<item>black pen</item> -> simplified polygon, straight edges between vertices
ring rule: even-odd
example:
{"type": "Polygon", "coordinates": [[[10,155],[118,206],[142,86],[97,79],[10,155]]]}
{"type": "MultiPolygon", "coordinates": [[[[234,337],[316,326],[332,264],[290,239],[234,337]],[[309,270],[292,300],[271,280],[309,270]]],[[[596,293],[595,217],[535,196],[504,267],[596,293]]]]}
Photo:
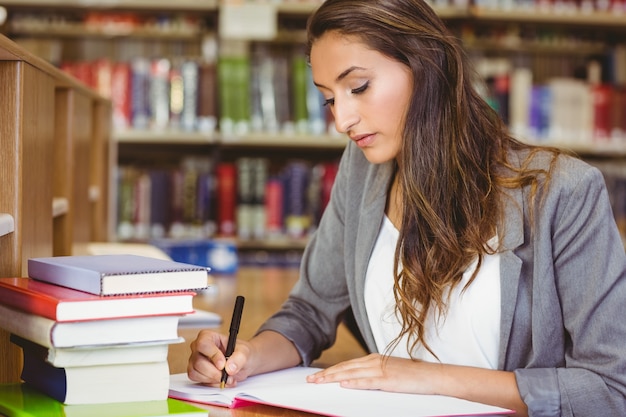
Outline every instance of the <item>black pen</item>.
{"type": "MultiPolygon", "coordinates": [[[[231,356],[234,350],[241,319],[245,298],[242,296],[237,296],[233,313],[230,326],[228,342],[225,354],[226,360],[231,356]]],[[[222,376],[220,386],[222,390],[225,386],[228,378],[228,374],[225,366],[222,372],[222,376]]]]}

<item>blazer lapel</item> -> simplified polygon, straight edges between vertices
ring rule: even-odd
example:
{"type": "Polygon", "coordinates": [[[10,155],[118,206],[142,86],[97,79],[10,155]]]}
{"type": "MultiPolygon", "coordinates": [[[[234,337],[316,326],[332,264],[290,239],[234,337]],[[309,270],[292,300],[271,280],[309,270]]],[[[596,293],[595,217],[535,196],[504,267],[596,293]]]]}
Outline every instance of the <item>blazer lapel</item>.
{"type": "Polygon", "coordinates": [[[393,174],[393,163],[378,165],[374,169],[370,170],[370,174],[366,180],[365,192],[359,217],[355,253],[355,292],[351,294],[351,300],[357,322],[370,351],[375,352],[376,348],[375,341],[368,322],[364,299],[364,287],[367,269],[372,251],[379,233],[385,210],[387,191],[393,174]]]}
{"type": "Polygon", "coordinates": [[[522,261],[515,253],[515,249],[524,243],[524,218],[523,214],[525,207],[522,189],[507,191],[504,200],[504,210],[503,241],[500,263],[501,303],[500,341],[499,348],[499,369],[504,369],[506,354],[512,327],[518,292],[522,261]]]}

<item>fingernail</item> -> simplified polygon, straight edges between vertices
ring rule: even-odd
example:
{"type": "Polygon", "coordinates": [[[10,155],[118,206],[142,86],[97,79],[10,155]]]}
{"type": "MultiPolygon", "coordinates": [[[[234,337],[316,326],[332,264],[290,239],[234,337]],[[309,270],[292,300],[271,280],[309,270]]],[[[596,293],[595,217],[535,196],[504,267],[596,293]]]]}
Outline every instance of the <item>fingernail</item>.
{"type": "Polygon", "coordinates": [[[236,371],[237,369],[237,365],[233,363],[229,363],[228,366],[228,370],[232,372],[232,371],[236,371]]]}

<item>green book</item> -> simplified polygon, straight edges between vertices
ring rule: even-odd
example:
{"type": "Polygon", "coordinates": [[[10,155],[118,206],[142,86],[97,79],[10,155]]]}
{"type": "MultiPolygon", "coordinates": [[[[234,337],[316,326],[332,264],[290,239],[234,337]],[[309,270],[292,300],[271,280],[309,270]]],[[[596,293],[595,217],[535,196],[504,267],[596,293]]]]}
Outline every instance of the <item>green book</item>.
{"type": "Polygon", "coordinates": [[[302,133],[308,133],[308,121],[307,98],[307,60],[305,55],[298,53],[292,57],[292,92],[294,121],[296,125],[297,132],[302,133]]]}
{"type": "Polygon", "coordinates": [[[209,412],[185,402],[170,398],[160,401],[135,402],[80,405],[65,405],[23,383],[0,384],[0,415],[8,417],[162,417],[166,416],[187,417],[207,417],[209,412]]]}

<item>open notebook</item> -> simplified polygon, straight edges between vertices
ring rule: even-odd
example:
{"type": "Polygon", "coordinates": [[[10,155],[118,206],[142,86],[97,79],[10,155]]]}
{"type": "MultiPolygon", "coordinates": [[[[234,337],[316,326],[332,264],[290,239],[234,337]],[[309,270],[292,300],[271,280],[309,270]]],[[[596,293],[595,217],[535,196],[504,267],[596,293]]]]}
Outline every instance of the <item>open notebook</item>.
{"type": "Polygon", "coordinates": [[[500,415],[513,414],[512,410],[505,409],[445,396],[404,394],[379,391],[345,389],[336,384],[312,384],[306,382],[305,377],[318,370],[314,368],[298,367],[251,377],[232,388],[222,389],[209,387],[190,381],[185,373],[171,375],[169,397],[200,403],[235,408],[256,403],[332,416],[353,417],[362,417],[388,415],[396,417],[428,417],[441,416],[500,415]]]}

